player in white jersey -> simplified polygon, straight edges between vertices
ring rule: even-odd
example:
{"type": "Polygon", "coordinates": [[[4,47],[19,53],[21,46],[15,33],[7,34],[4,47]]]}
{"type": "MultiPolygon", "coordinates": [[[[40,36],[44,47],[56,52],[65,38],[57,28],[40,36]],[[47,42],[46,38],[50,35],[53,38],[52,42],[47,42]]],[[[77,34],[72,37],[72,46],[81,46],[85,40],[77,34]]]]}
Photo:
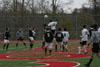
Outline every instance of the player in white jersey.
{"type": "Polygon", "coordinates": [[[79,51],[78,54],[81,54],[81,48],[83,48],[85,52],[86,55],[87,53],[86,44],[87,44],[89,32],[88,31],[86,28],[86,25],[83,25],[82,35],[81,38],[82,38],[80,44],[80,46],[78,48],[79,51]]]}
{"type": "Polygon", "coordinates": [[[100,28],[99,26],[98,31],[100,34],[100,28]]]}
{"type": "Polygon", "coordinates": [[[56,30],[56,25],[59,23],[57,21],[53,21],[51,19],[48,25],[50,28],[51,26],[51,31],[54,35],[56,30]]]}
{"type": "Polygon", "coordinates": [[[64,37],[63,40],[63,51],[66,50],[67,52],[68,48],[68,45],[67,45],[69,38],[69,33],[66,29],[65,27],[62,31],[64,37]]]}

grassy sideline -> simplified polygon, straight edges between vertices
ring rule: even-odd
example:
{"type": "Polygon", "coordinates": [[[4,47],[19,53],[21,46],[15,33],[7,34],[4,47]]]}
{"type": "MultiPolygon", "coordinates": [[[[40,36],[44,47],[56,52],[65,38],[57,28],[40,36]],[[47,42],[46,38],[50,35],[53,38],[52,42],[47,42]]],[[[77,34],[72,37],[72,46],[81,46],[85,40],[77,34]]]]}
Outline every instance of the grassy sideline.
{"type": "MultiPolygon", "coordinates": [[[[39,64],[33,63],[31,62],[42,61],[66,61],[79,62],[81,65],[78,67],[84,67],[84,64],[88,62],[89,60],[89,58],[83,58],[79,59],[67,59],[53,60],[0,60],[0,67],[28,67],[41,66],[46,64],[39,64]]],[[[41,51],[39,50],[28,50],[28,46],[26,49],[23,44],[19,44],[18,48],[15,48],[15,44],[11,44],[9,47],[9,50],[8,51],[2,50],[2,46],[4,45],[0,45],[0,54],[13,54],[9,52],[13,51],[41,51]]],[[[100,67],[100,63],[99,65],[100,61],[97,57],[96,55],[94,58],[94,60],[91,65],[91,67],[100,67]]],[[[48,56],[44,56],[38,55],[40,56],[35,55],[37,56],[14,56],[17,57],[46,57],[48,56]]],[[[77,51],[77,47],[69,47],[69,52],[70,51],[77,51]],[[76,48],[74,49],[70,49],[71,48],[76,48]]],[[[34,46],[34,48],[38,48],[41,47],[41,43],[35,43],[34,46]]],[[[79,45],[79,43],[68,43],[69,46],[79,45]]],[[[54,55],[56,56],[52,56],[55,57],[60,57],[58,56],[54,55]]],[[[26,45],[29,46],[29,44],[26,45]]]]}

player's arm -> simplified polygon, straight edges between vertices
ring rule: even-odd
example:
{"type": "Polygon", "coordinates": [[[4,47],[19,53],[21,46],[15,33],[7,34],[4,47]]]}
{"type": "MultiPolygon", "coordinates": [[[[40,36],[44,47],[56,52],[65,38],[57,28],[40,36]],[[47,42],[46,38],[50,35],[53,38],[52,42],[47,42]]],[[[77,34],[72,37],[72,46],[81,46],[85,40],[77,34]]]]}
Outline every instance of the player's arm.
{"type": "Polygon", "coordinates": [[[87,48],[88,47],[93,44],[94,38],[95,37],[93,33],[92,34],[92,35],[90,39],[90,43],[89,41],[87,48]]]}

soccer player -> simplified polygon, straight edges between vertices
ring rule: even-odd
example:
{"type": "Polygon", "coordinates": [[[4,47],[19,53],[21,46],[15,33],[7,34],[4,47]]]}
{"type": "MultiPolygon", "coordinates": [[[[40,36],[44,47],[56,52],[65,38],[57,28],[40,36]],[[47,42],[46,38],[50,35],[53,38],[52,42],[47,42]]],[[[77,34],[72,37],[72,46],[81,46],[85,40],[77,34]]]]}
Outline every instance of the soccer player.
{"type": "Polygon", "coordinates": [[[69,33],[66,29],[65,27],[62,31],[64,37],[63,42],[63,51],[66,50],[67,52],[68,49],[67,45],[69,38],[69,33]]]}
{"type": "Polygon", "coordinates": [[[80,44],[79,48],[78,46],[78,52],[79,50],[78,54],[81,54],[81,48],[83,48],[85,52],[86,55],[87,53],[86,44],[87,44],[89,32],[88,31],[86,28],[86,25],[83,25],[82,35],[81,38],[82,38],[80,44]]]}
{"type": "Polygon", "coordinates": [[[51,30],[54,36],[56,29],[56,25],[59,23],[57,21],[53,21],[51,19],[48,25],[50,28],[51,26],[51,30]]]}
{"type": "Polygon", "coordinates": [[[31,50],[33,48],[33,44],[35,39],[35,33],[36,35],[35,30],[33,27],[30,27],[29,30],[29,36],[30,48],[31,50]]]}
{"type": "Polygon", "coordinates": [[[50,32],[50,28],[47,28],[47,32],[46,30],[44,37],[45,43],[44,50],[45,48],[45,56],[47,53],[47,47],[49,47],[49,55],[51,55],[52,51],[52,47],[53,35],[51,31],[50,32]]]}
{"type": "Polygon", "coordinates": [[[92,36],[93,26],[92,24],[91,27],[89,30],[90,38],[92,36]]]}
{"type": "Polygon", "coordinates": [[[10,28],[6,28],[6,30],[4,34],[4,42],[3,49],[4,49],[8,50],[9,44],[9,38],[11,37],[10,32],[10,28]]]}
{"type": "Polygon", "coordinates": [[[63,34],[61,30],[61,27],[60,29],[59,27],[58,32],[56,32],[55,37],[56,42],[55,49],[56,53],[57,51],[57,47],[59,43],[60,45],[60,47],[63,52],[63,38],[64,38],[63,34]]]}
{"type": "Polygon", "coordinates": [[[100,34],[100,28],[99,26],[98,31],[100,34]]]}
{"type": "Polygon", "coordinates": [[[100,50],[99,52],[100,48],[100,43],[99,45],[100,41],[100,34],[97,29],[97,24],[94,24],[93,29],[94,27],[94,32],[93,30],[92,35],[89,43],[88,44],[88,48],[89,46],[89,45],[93,45],[92,52],[92,56],[90,58],[89,62],[86,64],[85,65],[86,67],[90,67],[90,63],[91,64],[93,60],[93,56],[96,54],[100,60],[100,50]]]}
{"type": "Polygon", "coordinates": [[[17,38],[16,49],[18,46],[19,41],[22,41],[23,45],[24,43],[24,45],[26,49],[26,44],[23,40],[23,34],[24,36],[22,29],[19,29],[16,33],[17,38]]]}

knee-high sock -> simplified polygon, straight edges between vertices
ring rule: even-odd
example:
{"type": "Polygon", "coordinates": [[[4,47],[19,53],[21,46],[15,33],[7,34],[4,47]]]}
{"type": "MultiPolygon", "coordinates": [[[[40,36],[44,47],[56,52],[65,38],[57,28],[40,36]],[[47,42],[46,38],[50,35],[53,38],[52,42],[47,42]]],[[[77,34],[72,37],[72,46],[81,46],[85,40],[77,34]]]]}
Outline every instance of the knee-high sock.
{"type": "Polygon", "coordinates": [[[25,47],[26,47],[26,43],[23,43],[25,47]]]}
{"type": "Polygon", "coordinates": [[[18,43],[16,43],[16,49],[18,47],[18,43]]]}
{"type": "Polygon", "coordinates": [[[62,49],[64,49],[62,51],[66,50],[65,49],[64,45],[62,45],[62,49]]]}
{"type": "Polygon", "coordinates": [[[6,49],[7,50],[8,50],[9,44],[7,44],[6,49]]]}
{"type": "Polygon", "coordinates": [[[6,44],[4,44],[3,47],[4,50],[6,45],[6,44]]]}
{"type": "Polygon", "coordinates": [[[31,50],[33,48],[33,44],[31,42],[30,46],[31,50]]]}
{"type": "Polygon", "coordinates": [[[81,52],[81,47],[78,47],[78,54],[82,53],[81,52]]]}
{"type": "Polygon", "coordinates": [[[92,62],[93,60],[93,57],[91,57],[88,63],[89,66],[92,62]]]}
{"type": "Polygon", "coordinates": [[[55,51],[57,51],[57,45],[55,45],[55,51]]]}
{"type": "Polygon", "coordinates": [[[47,53],[47,48],[45,48],[45,56],[47,53]]]}
{"type": "Polygon", "coordinates": [[[84,51],[87,52],[87,50],[85,46],[83,46],[84,51]]]}
{"type": "Polygon", "coordinates": [[[49,53],[51,56],[52,51],[50,48],[49,53]]]}

